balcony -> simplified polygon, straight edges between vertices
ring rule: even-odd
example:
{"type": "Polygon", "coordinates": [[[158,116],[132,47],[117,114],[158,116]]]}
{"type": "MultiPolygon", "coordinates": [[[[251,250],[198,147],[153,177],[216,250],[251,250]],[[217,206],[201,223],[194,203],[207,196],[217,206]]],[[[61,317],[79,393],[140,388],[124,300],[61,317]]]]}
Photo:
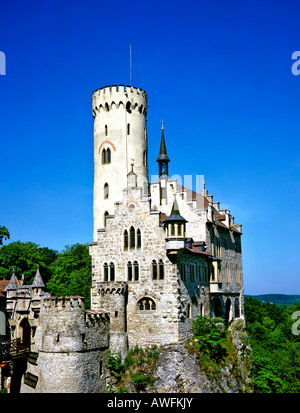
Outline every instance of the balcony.
{"type": "Polygon", "coordinates": [[[25,343],[21,342],[23,341],[19,338],[13,340],[7,341],[0,343],[0,361],[7,360],[9,360],[21,357],[27,356],[30,350],[30,344],[25,343]]]}
{"type": "Polygon", "coordinates": [[[222,282],[210,282],[210,293],[218,293],[223,292],[222,282]]]}

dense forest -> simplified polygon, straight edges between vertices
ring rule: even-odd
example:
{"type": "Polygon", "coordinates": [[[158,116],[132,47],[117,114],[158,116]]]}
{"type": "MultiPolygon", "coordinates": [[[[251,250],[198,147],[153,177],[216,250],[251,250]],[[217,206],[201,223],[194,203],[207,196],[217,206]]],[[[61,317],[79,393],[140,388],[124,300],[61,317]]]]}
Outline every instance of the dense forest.
{"type": "Polygon", "coordinates": [[[289,306],[279,306],[273,303],[263,303],[252,298],[246,298],[245,303],[245,311],[246,325],[249,343],[252,350],[250,355],[252,368],[251,373],[253,391],[257,393],[300,393],[300,324],[300,302],[289,306]]]}
{"type": "MultiPolygon", "coordinates": [[[[252,391],[256,393],[300,393],[300,302],[288,306],[260,301],[248,296],[245,300],[245,314],[249,345],[252,349],[249,356],[250,360],[252,383],[252,391]]],[[[9,280],[14,267],[19,278],[24,274],[26,284],[31,284],[36,270],[36,264],[40,265],[42,275],[48,291],[53,295],[81,295],[86,297],[85,303],[88,309],[90,302],[91,274],[91,259],[89,255],[89,248],[87,244],[77,244],[66,246],[64,250],[60,252],[47,248],[42,248],[38,245],[31,242],[22,242],[18,241],[9,243],[0,247],[0,278],[9,280]]],[[[4,237],[9,238],[9,234],[2,230],[2,239],[0,236],[0,246],[4,237]]]]}

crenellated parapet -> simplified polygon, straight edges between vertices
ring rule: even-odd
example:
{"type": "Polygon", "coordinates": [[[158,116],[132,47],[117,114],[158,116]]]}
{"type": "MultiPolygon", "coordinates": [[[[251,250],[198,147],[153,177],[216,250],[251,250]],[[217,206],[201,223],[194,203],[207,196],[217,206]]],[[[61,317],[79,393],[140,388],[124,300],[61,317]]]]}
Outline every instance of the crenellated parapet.
{"type": "Polygon", "coordinates": [[[92,102],[93,116],[95,117],[100,111],[106,112],[117,109],[125,109],[128,111],[137,111],[142,114],[147,115],[147,93],[142,89],[130,86],[118,85],[108,86],[98,89],[92,93],[92,102]]]}

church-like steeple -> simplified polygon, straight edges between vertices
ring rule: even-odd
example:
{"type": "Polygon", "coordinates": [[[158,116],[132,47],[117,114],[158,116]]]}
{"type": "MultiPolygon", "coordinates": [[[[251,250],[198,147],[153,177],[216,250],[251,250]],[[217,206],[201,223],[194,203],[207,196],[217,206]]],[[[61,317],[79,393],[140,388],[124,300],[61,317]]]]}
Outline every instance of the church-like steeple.
{"type": "Polygon", "coordinates": [[[160,148],[159,157],[158,155],[157,161],[159,165],[159,177],[163,176],[164,175],[168,176],[168,164],[170,161],[169,156],[168,158],[166,147],[164,135],[164,123],[162,120],[162,131],[160,148]]]}

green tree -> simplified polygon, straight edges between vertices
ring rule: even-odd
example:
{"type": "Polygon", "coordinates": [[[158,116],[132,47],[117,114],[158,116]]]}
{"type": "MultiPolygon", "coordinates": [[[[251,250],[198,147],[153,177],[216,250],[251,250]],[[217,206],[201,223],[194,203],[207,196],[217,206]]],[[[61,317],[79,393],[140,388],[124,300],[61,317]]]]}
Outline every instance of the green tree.
{"type": "Polygon", "coordinates": [[[4,244],[3,243],[3,237],[6,240],[10,238],[10,234],[7,228],[3,226],[0,226],[0,245],[4,244]]]}
{"type": "Polygon", "coordinates": [[[292,325],[294,321],[292,318],[293,311],[300,311],[300,304],[297,303],[291,306],[279,306],[275,304],[267,303],[263,303],[251,298],[245,300],[245,311],[247,331],[250,338],[250,343],[252,350],[252,367],[253,391],[260,393],[271,393],[269,392],[284,393],[291,392],[296,393],[300,393],[300,335],[294,335],[292,332],[292,325]]]}
{"type": "Polygon", "coordinates": [[[33,242],[27,242],[15,241],[1,247],[0,250],[0,274],[3,279],[10,279],[13,268],[15,268],[17,277],[20,278],[23,273],[25,277],[24,282],[26,284],[31,284],[35,275],[37,263],[39,264],[42,277],[45,284],[51,278],[50,264],[56,260],[58,253],[57,251],[45,247],[41,247],[33,242]]]}
{"type": "Polygon", "coordinates": [[[51,264],[50,269],[52,273],[52,277],[47,284],[47,289],[52,295],[59,296],[81,295],[85,297],[85,304],[88,308],[90,304],[91,274],[91,258],[89,255],[89,249],[88,244],[80,244],[78,243],[70,246],[68,244],[63,251],[58,256],[55,262],[51,264]]]}

